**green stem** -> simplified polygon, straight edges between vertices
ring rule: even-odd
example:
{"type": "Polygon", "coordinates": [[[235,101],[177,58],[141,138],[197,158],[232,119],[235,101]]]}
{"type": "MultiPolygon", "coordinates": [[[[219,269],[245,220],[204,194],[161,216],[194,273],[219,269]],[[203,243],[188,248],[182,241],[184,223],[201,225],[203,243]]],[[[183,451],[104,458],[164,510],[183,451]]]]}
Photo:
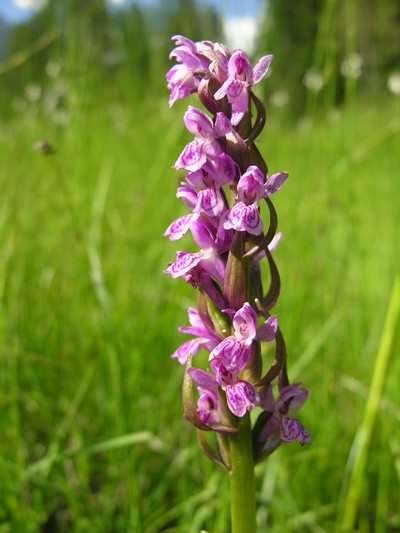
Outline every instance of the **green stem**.
{"type": "Polygon", "coordinates": [[[230,435],[231,465],[232,469],[230,473],[231,495],[231,507],[232,533],[256,533],[256,513],[255,490],[254,467],[252,449],[250,413],[247,413],[239,422],[239,430],[237,433],[230,435]]]}

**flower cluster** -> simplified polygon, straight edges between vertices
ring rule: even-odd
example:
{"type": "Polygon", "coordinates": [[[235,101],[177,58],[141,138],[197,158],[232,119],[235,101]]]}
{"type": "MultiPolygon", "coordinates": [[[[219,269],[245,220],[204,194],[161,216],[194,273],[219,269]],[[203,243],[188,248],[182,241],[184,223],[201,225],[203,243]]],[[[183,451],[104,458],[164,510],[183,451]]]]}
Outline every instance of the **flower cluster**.
{"type": "MultiPolygon", "coordinates": [[[[164,272],[175,278],[180,277],[197,289],[197,308],[190,307],[188,311],[190,326],[180,327],[180,331],[194,337],[180,345],[172,356],[186,367],[183,391],[184,416],[201,430],[214,430],[218,436],[237,431],[237,420],[256,407],[262,408],[253,430],[254,460],[265,457],[282,442],[298,441],[303,445],[311,440],[301,423],[290,415],[307,399],[308,390],[299,388],[300,383],[289,385],[286,369],[286,348],[276,315],[270,313],[279,295],[280,278],[272,253],[280,238],[277,228],[277,216],[270,197],[280,189],[288,177],[286,171],[270,174],[255,142],[265,123],[265,108],[251,88],[266,75],[273,56],[265,55],[252,67],[246,53],[238,49],[232,53],[222,44],[205,41],[195,43],[183,36],[174,36],[175,47],[170,56],[178,61],[166,74],[171,106],[177,100],[195,93],[206,111],[190,105],[184,115],[184,124],[193,137],[177,158],[174,168],[184,170],[185,178],[178,187],[177,195],[191,211],[173,221],[163,234],[171,240],[177,240],[190,231],[198,250],[193,252],[180,251],[164,272]],[[202,347],[208,354],[209,368],[193,367],[192,360],[202,347]],[[262,342],[273,353],[267,371],[263,371],[262,342]],[[264,295],[261,270],[264,261],[268,267],[269,287],[264,295]],[[279,398],[274,402],[271,382],[277,378],[279,383],[279,398]],[[265,228],[260,212],[263,205],[267,208],[269,227],[265,228]],[[193,383],[198,390],[198,400],[194,398],[193,383]]],[[[227,460],[218,454],[217,459],[228,467],[227,460]]]]}

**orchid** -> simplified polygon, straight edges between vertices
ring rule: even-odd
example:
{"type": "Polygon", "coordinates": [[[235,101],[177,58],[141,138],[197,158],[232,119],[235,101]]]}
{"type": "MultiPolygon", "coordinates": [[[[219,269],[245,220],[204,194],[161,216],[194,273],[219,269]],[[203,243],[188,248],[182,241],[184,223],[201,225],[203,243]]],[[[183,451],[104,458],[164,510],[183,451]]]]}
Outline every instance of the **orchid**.
{"type": "Polygon", "coordinates": [[[268,70],[270,64],[273,59],[272,55],[263,56],[252,70],[248,56],[241,50],[236,50],[229,59],[228,64],[228,78],[214,96],[218,100],[226,96],[230,104],[232,104],[232,117],[231,121],[233,125],[238,125],[245,113],[248,107],[249,93],[249,88],[259,82],[264,77],[268,70]]]}
{"type": "Polygon", "coordinates": [[[265,184],[263,175],[260,169],[256,166],[250,166],[238,181],[237,188],[239,201],[230,209],[225,214],[221,225],[226,229],[234,229],[238,231],[246,231],[254,235],[259,235],[262,233],[263,225],[259,212],[258,205],[258,201],[262,198],[269,196],[281,188],[288,176],[287,172],[280,172],[271,176],[265,184]]]}
{"type": "Polygon", "coordinates": [[[193,336],[177,348],[171,356],[185,367],[183,382],[183,409],[185,418],[198,428],[201,448],[209,458],[231,471],[232,487],[232,533],[255,533],[254,516],[248,515],[241,530],[235,526],[242,509],[253,509],[254,494],[252,489],[243,494],[241,480],[248,475],[252,480],[254,463],[266,457],[283,442],[299,441],[301,445],[312,442],[301,422],[292,415],[307,399],[308,391],[297,382],[291,385],[288,379],[285,342],[276,314],[271,313],[280,293],[280,279],[273,253],[282,236],[277,230],[277,215],[270,197],[281,189],[289,175],[283,170],[270,174],[255,142],[265,122],[265,108],[251,88],[264,78],[273,59],[271,54],[262,56],[253,69],[245,52],[236,48],[232,54],[224,45],[208,41],[194,42],[182,36],[173,36],[176,46],[169,56],[178,62],[166,74],[171,106],[179,98],[196,94],[204,110],[189,104],[183,118],[186,129],[193,137],[178,155],[173,168],[183,173],[176,195],[190,211],[171,222],[163,234],[173,242],[191,236],[197,249],[190,251],[179,250],[164,272],[174,278],[181,278],[197,290],[197,307],[188,307],[189,326],[180,327],[178,331],[193,336]],[[261,267],[265,262],[269,287],[264,291],[261,267]],[[206,431],[215,433],[215,449],[202,434],[206,431]],[[275,402],[272,391],[275,380],[279,382],[279,396],[275,402]],[[252,428],[249,414],[253,411],[259,413],[252,428]],[[196,367],[191,365],[195,356],[196,367]]]}
{"type": "Polygon", "coordinates": [[[170,107],[178,98],[183,98],[196,90],[199,84],[200,78],[197,72],[206,71],[210,61],[203,56],[198,54],[196,44],[184,37],[175,35],[174,39],[178,46],[170,53],[170,58],[175,57],[179,64],[172,67],[168,72],[166,76],[168,87],[171,93],[169,103],[170,107]]]}
{"type": "Polygon", "coordinates": [[[185,342],[172,354],[171,358],[177,358],[180,363],[184,365],[187,363],[188,355],[193,356],[203,347],[211,351],[218,344],[220,340],[217,334],[206,325],[202,320],[197,310],[193,308],[189,307],[188,312],[189,321],[191,325],[189,326],[183,326],[179,328],[180,332],[196,336],[195,338],[185,342]]]}
{"type": "Polygon", "coordinates": [[[176,169],[183,168],[189,171],[195,171],[201,169],[208,159],[214,160],[223,152],[216,139],[223,137],[231,131],[231,126],[229,121],[223,113],[217,113],[215,120],[215,126],[211,119],[203,112],[191,106],[189,106],[184,116],[184,121],[188,131],[195,136],[195,140],[189,143],[184,149],[178,158],[174,166],[176,169]]]}
{"type": "Polygon", "coordinates": [[[300,421],[293,417],[292,413],[299,409],[307,399],[308,395],[308,389],[299,389],[300,381],[281,389],[278,399],[274,401],[271,384],[266,385],[260,392],[260,404],[264,409],[273,414],[266,423],[260,435],[260,441],[266,441],[272,435],[278,432],[282,441],[287,442],[299,441],[301,445],[312,442],[310,438],[300,421]]]}

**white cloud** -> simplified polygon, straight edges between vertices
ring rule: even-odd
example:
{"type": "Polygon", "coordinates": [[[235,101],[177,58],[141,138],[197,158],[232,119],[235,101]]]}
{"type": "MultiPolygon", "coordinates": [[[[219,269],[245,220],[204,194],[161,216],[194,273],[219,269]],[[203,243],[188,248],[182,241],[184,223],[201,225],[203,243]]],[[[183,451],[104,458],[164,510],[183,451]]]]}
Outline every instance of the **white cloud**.
{"type": "Polygon", "coordinates": [[[21,9],[35,9],[35,10],[39,9],[43,7],[47,4],[47,0],[13,0],[14,5],[18,8],[21,9]]]}
{"type": "Polygon", "coordinates": [[[232,50],[236,48],[241,48],[249,55],[253,50],[255,45],[258,29],[260,17],[256,15],[247,15],[240,17],[231,17],[223,19],[223,27],[228,47],[232,50]]]}

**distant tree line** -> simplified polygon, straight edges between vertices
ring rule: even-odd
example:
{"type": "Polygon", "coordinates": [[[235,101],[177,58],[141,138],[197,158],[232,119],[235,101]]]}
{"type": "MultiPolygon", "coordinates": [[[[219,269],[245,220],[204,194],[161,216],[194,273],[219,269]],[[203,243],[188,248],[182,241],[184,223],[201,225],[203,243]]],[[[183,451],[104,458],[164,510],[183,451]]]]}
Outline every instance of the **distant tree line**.
{"type": "Polygon", "coordinates": [[[134,3],[122,9],[108,9],[104,0],[53,0],[27,22],[14,26],[8,38],[7,55],[11,65],[2,75],[3,99],[8,95],[9,100],[22,93],[30,82],[46,84],[46,66],[51,61],[60,62],[69,84],[76,91],[94,89],[111,97],[133,101],[152,95],[157,95],[166,90],[164,74],[171,64],[168,57],[173,45],[170,36],[181,33],[194,40],[209,39],[222,40],[222,27],[220,19],[213,8],[200,6],[192,0],[173,0],[161,2],[153,8],[140,7],[134,3]],[[48,46],[38,46],[47,38],[48,46]]]}
{"type": "Polygon", "coordinates": [[[275,52],[276,58],[272,68],[274,75],[270,78],[269,91],[286,91],[292,112],[302,115],[308,106],[327,109],[353,97],[357,89],[373,95],[384,89],[388,76],[391,72],[400,70],[400,1],[394,0],[266,0],[266,17],[263,31],[259,38],[259,49],[275,52]]]}
{"type": "MultiPolygon", "coordinates": [[[[59,61],[70,86],[69,95],[92,88],[111,98],[133,101],[161,94],[165,89],[164,73],[170,66],[168,55],[173,46],[170,37],[175,34],[183,34],[195,41],[205,39],[223,41],[222,21],[219,14],[213,9],[193,0],[169,0],[147,8],[132,4],[123,9],[108,9],[104,0],[52,0],[28,22],[15,26],[7,37],[7,49],[10,65],[1,72],[2,98],[10,100],[23,92],[30,82],[46,83],[46,66],[52,61],[59,61]]],[[[361,89],[373,94],[384,89],[386,79],[390,72],[400,69],[400,0],[265,0],[265,16],[258,39],[258,54],[272,52],[276,55],[272,67],[273,75],[265,86],[266,98],[274,97],[277,104],[285,105],[293,117],[311,110],[331,108],[350,98],[361,89]]]]}

